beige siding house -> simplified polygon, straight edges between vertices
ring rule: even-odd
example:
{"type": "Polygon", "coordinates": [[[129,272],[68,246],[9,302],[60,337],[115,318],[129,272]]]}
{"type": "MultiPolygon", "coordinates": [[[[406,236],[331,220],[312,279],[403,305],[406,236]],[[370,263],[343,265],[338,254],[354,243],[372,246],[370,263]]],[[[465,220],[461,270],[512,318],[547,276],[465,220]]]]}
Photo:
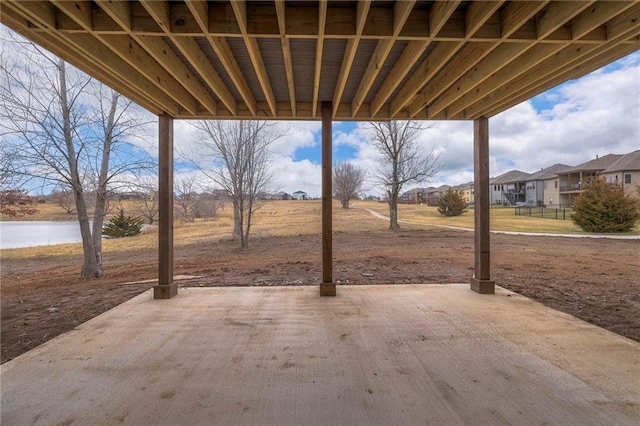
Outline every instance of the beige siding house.
{"type": "Polygon", "coordinates": [[[640,198],[637,187],[640,183],[640,149],[624,155],[618,160],[600,174],[604,178],[610,183],[623,187],[626,193],[638,198],[640,198]]]}

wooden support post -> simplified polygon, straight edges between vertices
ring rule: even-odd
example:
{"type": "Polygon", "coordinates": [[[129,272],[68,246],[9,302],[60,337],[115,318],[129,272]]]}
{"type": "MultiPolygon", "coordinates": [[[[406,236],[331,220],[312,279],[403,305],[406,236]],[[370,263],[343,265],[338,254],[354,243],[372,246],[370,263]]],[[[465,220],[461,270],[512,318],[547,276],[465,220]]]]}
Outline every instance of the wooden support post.
{"type": "Polygon", "coordinates": [[[482,117],[474,121],[474,178],[475,200],[474,218],[475,226],[475,273],[471,280],[471,289],[482,294],[495,294],[495,283],[490,278],[490,202],[489,179],[489,141],[488,118],[482,117]]]}
{"type": "Polygon", "coordinates": [[[332,102],[324,102],[321,104],[322,124],[322,249],[322,258],[323,280],[320,286],[320,296],[336,296],[336,287],[332,275],[333,271],[332,244],[332,102]]]}
{"type": "Polygon", "coordinates": [[[154,286],[154,299],[170,299],[177,294],[177,283],[173,283],[173,117],[164,114],[159,116],[159,211],[158,230],[159,234],[158,247],[159,261],[158,268],[158,285],[154,286]]]}

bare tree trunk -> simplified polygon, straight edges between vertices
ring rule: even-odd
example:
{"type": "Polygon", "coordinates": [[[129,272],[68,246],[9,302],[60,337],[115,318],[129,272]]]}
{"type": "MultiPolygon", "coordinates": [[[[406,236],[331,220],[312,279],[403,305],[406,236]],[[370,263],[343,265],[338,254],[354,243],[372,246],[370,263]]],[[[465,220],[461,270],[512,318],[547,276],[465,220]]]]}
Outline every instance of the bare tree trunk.
{"type": "Polygon", "coordinates": [[[95,245],[93,240],[89,221],[87,208],[77,163],[76,152],[73,142],[70,109],[67,97],[67,88],[65,64],[63,60],[58,60],[60,92],[60,99],[63,124],[63,131],[65,142],[67,149],[67,157],[74,193],[83,246],[84,261],[81,276],[85,278],[102,277],[102,272],[101,263],[98,263],[95,254],[95,245]]]}
{"type": "Polygon", "coordinates": [[[398,223],[398,193],[397,189],[394,189],[389,192],[389,209],[390,225],[389,229],[393,231],[397,231],[400,227],[398,223]]]}
{"type": "Polygon", "coordinates": [[[234,222],[234,226],[232,234],[232,238],[236,239],[242,236],[242,225],[241,210],[234,200],[234,205],[233,207],[234,211],[233,218],[234,222]]]}

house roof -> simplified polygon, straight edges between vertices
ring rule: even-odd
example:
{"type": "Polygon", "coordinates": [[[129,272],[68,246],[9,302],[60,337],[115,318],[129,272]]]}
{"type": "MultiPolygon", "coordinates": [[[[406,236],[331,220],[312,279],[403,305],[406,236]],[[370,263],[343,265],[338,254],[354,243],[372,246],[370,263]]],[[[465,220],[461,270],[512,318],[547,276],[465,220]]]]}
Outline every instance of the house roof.
{"type": "Polygon", "coordinates": [[[2,0],[1,22],[122,93],[155,114],[167,114],[173,118],[270,119],[320,120],[322,108],[336,120],[432,119],[472,119],[490,117],[566,81],[590,72],[640,49],[640,1],[535,1],[429,0],[378,1],[308,0],[112,1],[2,0]]]}
{"type": "Polygon", "coordinates": [[[624,171],[640,171],[640,150],[637,150],[630,153],[625,154],[602,173],[605,173],[624,171]]]}
{"type": "Polygon", "coordinates": [[[529,176],[528,181],[540,180],[544,180],[552,178],[560,173],[565,170],[573,167],[565,164],[558,163],[543,169],[539,171],[534,173],[529,176]]]}
{"type": "Polygon", "coordinates": [[[518,182],[524,182],[530,180],[529,177],[532,176],[528,173],[517,170],[511,170],[490,180],[490,184],[502,184],[518,182]]]}
{"type": "Polygon", "coordinates": [[[578,165],[561,171],[561,174],[565,174],[578,172],[582,171],[595,172],[606,170],[625,155],[609,154],[604,156],[593,159],[584,163],[578,165]]]}

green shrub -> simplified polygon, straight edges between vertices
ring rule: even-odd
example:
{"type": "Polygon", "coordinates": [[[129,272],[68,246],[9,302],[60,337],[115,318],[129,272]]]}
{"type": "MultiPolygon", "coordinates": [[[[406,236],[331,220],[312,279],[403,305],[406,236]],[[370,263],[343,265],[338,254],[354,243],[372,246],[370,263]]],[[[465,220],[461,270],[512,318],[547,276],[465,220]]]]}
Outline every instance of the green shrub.
{"type": "Polygon", "coordinates": [[[468,204],[460,193],[452,191],[453,190],[449,189],[438,198],[438,211],[441,215],[448,216],[458,216],[467,211],[468,207],[468,204]]]}
{"type": "Polygon", "coordinates": [[[639,217],[638,202],[624,192],[622,187],[610,184],[602,179],[592,179],[585,188],[584,192],[576,199],[573,210],[572,221],[586,232],[603,233],[614,233],[631,231],[639,217]]]}
{"type": "Polygon", "coordinates": [[[142,232],[142,228],[144,223],[144,219],[131,216],[125,216],[124,209],[120,209],[119,214],[111,218],[108,223],[104,227],[102,233],[103,235],[114,238],[118,238],[138,235],[142,232]]]}

